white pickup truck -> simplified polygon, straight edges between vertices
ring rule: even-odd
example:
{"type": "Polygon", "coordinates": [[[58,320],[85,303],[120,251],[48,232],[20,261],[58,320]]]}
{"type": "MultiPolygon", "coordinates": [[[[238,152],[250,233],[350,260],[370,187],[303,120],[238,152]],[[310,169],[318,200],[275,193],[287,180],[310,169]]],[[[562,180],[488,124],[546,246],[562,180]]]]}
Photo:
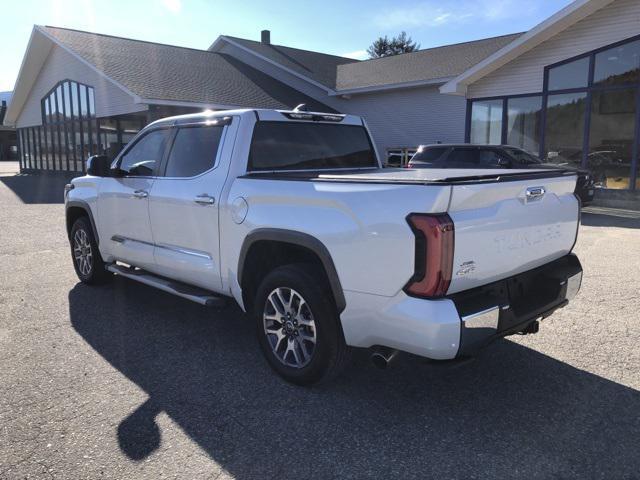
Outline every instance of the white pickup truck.
{"type": "Polygon", "coordinates": [[[360,117],[299,111],[237,110],[165,118],[148,125],[112,162],[100,155],[88,159],[88,175],[76,178],[65,188],[66,222],[75,270],[81,281],[92,285],[118,274],[208,306],[219,306],[230,297],[255,318],[259,342],[270,365],[285,379],[296,384],[313,384],[337,374],[354,346],[372,348],[374,361],[383,366],[399,350],[439,361],[469,356],[494,339],[516,333],[536,333],[539,320],[566,304],[579,291],[583,270],[573,250],[579,225],[579,202],[574,193],[576,172],[557,170],[382,169],[365,123],[360,117]]]}

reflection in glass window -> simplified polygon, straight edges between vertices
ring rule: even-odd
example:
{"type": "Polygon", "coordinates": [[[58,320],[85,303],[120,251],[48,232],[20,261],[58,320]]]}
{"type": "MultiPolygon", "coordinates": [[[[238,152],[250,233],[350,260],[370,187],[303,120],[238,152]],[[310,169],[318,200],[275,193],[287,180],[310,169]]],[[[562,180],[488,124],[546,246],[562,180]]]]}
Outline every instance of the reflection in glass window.
{"type": "Polygon", "coordinates": [[[84,116],[88,116],[87,105],[87,87],[84,85],[80,85],[80,107],[81,115],[84,116]]]}
{"type": "Polygon", "coordinates": [[[71,82],[71,96],[72,108],[73,116],[77,118],[78,117],[80,113],[79,109],[78,86],[75,82],[71,82]]]}
{"type": "Polygon", "coordinates": [[[586,99],[586,92],[550,95],[548,98],[545,131],[545,158],[547,162],[576,166],[580,165],[582,157],[586,99]]]}
{"type": "Polygon", "coordinates": [[[603,85],[613,85],[637,82],[640,78],[640,40],[639,40],[606,50],[595,55],[594,80],[594,84],[603,85]]]}
{"type": "Polygon", "coordinates": [[[587,87],[588,83],[589,65],[590,57],[583,57],[583,58],[549,69],[548,74],[548,90],[556,90],[587,87]]]}
{"type": "Polygon", "coordinates": [[[503,100],[489,100],[487,101],[476,101],[472,102],[471,115],[470,142],[476,144],[501,144],[503,100]]]}
{"type": "Polygon", "coordinates": [[[69,85],[69,82],[65,82],[64,85],[64,89],[63,93],[65,106],[65,117],[67,118],[71,118],[72,113],[71,108],[71,97],[69,85]]]}
{"type": "Polygon", "coordinates": [[[508,99],[507,108],[507,144],[519,147],[535,155],[539,155],[540,124],[542,100],[542,96],[533,96],[531,97],[521,97],[508,99]]]}
{"type": "Polygon", "coordinates": [[[63,120],[64,112],[64,107],[62,89],[62,85],[58,85],[55,92],[58,108],[59,120],[63,120]]]}
{"type": "Polygon", "coordinates": [[[592,95],[589,143],[589,152],[587,162],[597,185],[608,188],[629,188],[635,125],[635,107],[636,89],[623,89],[625,90],[594,91],[592,95]]]}
{"type": "Polygon", "coordinates": [[[88,88],[89,106],[89,116],[95,116],[95,105],[94,92],[93,88],[88,88]]]}

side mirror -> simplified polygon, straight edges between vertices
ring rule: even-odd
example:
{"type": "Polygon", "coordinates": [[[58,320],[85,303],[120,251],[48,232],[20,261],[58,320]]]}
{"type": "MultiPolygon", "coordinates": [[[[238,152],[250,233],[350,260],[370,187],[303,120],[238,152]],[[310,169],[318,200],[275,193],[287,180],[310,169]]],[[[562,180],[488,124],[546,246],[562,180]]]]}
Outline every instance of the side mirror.
{"type": "Polygon", "coordinates": [[[105,155],[94,155],[89,157],[87,161],[86,168],[87,174],[89,175],[101,177],[106,177],[110,176],[110,170],[111,160],[105,155]]]}

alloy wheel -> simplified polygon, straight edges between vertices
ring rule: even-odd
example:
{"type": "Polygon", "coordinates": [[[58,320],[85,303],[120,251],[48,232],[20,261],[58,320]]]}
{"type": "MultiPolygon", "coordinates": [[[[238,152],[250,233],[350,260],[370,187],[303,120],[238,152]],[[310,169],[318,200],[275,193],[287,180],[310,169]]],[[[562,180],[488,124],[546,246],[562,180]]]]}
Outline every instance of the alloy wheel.
{"type": "Polygon", "coordinates": [[[311,361],[316,347],[316,327],[314,318],[308,304],[298,292],[289,288],[281,287],[273,290],[268,296],[264,306],[263,319],[264,332],[273,352],[280,362],[287,366],[295,368],[303,368],[311,361]]]}
{"type": "Polygon", "coordinates": [[[79,271],[82,275],[87,276],[91,273],[93,265],[93,254],[91,244],[88,235],[84,229],[77,229],[74,235],[74,243],[73,248],[74,258],[79,271]]]}

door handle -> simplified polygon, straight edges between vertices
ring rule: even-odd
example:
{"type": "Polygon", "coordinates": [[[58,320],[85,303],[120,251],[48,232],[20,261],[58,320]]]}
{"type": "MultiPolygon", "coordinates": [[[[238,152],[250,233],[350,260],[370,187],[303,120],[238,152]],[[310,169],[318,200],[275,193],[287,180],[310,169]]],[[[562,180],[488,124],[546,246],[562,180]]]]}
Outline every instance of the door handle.
{"type": "Polygon", "coordinates": [[[215,198],[207,194],[202,194],[195,197],[194,202],[195,202],[202,205],[213,205],[215,202],[215,198]]]}
{"type": "Polygon", "coordinates": [[[143,190],[137,190],[133,192],[133,197],[140,199],[147,198],[148,196],[148,192],[143,190]]]}

